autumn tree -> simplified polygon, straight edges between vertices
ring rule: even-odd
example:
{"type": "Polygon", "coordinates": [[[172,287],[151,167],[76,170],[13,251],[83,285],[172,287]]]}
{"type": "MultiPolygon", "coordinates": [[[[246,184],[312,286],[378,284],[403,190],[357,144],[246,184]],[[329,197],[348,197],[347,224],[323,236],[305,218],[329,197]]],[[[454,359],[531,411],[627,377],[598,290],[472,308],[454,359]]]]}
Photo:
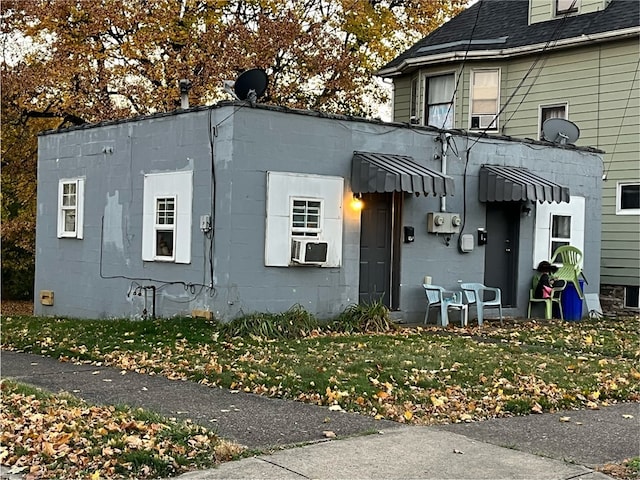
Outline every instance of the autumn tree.
{"type": "Polygon", "coordinates": [[[374,105],[385,100],[388,94],[373,81],[375,70],[463,8],[466,0],[6,0],[1,3],[2,31],[2,215],[3,295],[6,275],[33,263],[37,135],[39,130],[172,110],[179,106],[178,80],[185,78],[191,81],[190,103],[203,106],[228,97],[221,88],[224,79],[233,79],[243,70],[259,67],[269,74],[269,87],[263,103],[361,116],[372,116],[374,105]]]}

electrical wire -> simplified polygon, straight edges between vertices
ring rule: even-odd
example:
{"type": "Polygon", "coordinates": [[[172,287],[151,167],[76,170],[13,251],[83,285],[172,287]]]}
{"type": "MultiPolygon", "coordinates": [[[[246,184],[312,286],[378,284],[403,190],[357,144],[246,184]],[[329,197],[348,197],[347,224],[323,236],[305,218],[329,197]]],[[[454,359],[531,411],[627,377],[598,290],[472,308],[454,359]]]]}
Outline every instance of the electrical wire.
{"type": "Polygon", "coordinates": [[[456,93],[458,92],[460,81],[464,73],[464,69],[467,58],[478,22],[480,11],[484,0],[480,0],[476,14],[474,22],[470,35],[469,40],[466,46],[464,56],[461,64],[459,73],[457,78],[456,83],[448,109],[443,121],[443,124],[441,128],[445,128],[446,120],[449,116],[454,104],[456,93]]]}
{"type": "Polygon", "coordinates": [[[639,56],[629,90],[625,106],[616,137],[613,150],[606,165],[606,169],[603,174],[604,179],[606,179],[610,170],[613,159],[615,155],[622,129],[623,124],[626,117],[632,95],[635,90],[634,85],[637,79],[638,72],[640,69],[640,58],[639,56]]]}
{"type": "Polygon", "coordinates": [[[556,37],[564,25],[569,15],[571,9],[575,4],[577,0],[573,0],[571,6],[562,18],[538,55],[530,67],[502,107],[495,116],[491,123],[481,131],[478,137],[469,148],[469,149],[473,148],[486,133],[496,121],[513,99],[526,80],[552,43],[556,41],[556,37]]]}

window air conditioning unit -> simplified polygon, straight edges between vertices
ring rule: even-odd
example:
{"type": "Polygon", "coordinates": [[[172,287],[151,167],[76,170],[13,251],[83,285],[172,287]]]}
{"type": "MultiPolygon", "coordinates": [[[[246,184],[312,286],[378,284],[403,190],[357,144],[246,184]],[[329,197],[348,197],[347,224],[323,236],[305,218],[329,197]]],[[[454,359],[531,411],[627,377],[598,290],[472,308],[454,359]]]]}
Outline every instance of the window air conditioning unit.
{"type": "Polygon", "coordinates": [[[471,129],[483,129],[487,128],[491,125],[491,129],[498,129],[497,122],[492,122],[495,117],[495,115],[488,114],[490,115],[473,115],[471,118],[471,129]]]}
{"type": "Polygon", "coordinates": [[[319,241],[314,239],[294,239],[292,247],[292,259],[295,263],[307,265],[320,265],[327,262],[327,258],[328,242],[319,241]]]}

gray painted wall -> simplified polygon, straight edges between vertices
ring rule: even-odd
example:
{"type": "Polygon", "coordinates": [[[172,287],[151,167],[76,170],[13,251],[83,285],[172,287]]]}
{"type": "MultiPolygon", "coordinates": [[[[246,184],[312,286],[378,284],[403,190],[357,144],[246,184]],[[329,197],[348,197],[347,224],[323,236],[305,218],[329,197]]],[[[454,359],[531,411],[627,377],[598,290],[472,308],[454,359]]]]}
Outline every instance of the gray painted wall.
{"type": "MultiPolygon", "coordinates": [[[[358,299],[359,250],[359,216],[349,207],[351,158],[354,150],[409,155],[431,169],[440,170],[440,161],[435,159],[437,133],[427,129],[264,107],[251,108],[229,103],[210,108],[86,127],[42,135],[39,140],[38,205],[36,244],[36,297],[40,290],[54,290],[54,306],[42,306],[36,299],[35,314],[95,318],[142,316],[145,297],[132,294],[136,286],[157,286],[156,315],[164,317],[190,313],[192,309],[211,310],[221,321],[256,311],[280,312],[298,303],[321,318],[333,317],[358,299]],[[342,268],[264,267],[266,171],[284,171],[345,177],[345,190],[342,268]],[[191,263],[187,265],[141,261],[143,174],[177,170],[194,170],[191,263]],[[58,179],[86,176],[83,240],[56,238],[58,179]],[[199,217],[211,213],[212,157],[215,161],[216,207],[213,253],[213,289],[210,285],[207,240],[199,228],[199,217]],[[217,126],[211,153],[209,125],[217,126]]],[[[523,166],[548,179],[570,187],[572,195],[586,196],[585,272],[590,280],[584,291],[599,292],[601,184],[602,160],[598,153],[507,139],[482,139],[473,146],[467,168],[466,195],[462,191],[467,149],[477,138],[453,131],[459,159],[450,151],[446,172],[454,178],[456,195],[446,199],[447,211],[462,213],[466,197],[465,233],[474,233],[485,224],[485,206],[478,201],[478,171],[482,163],[523,166]]],[[[425,303],[422,283],[425,275],[433,276],[433,283],[455,289],[458,280],[483,282],[485,248],[477,245],[472,253],[458,253],[456,236],[447,247],[440,237],[427,233],[426,212],[440,210],[440,198],[404,195],[403,225],[415,226],[415,243],[401,245],[401,316],[408,321],[420,321],[424,315],[425,303]]],[[[534,216],[521,218],[518,293],[518,307],[505,313],[524,316],[532,271],[534,216]]]]}

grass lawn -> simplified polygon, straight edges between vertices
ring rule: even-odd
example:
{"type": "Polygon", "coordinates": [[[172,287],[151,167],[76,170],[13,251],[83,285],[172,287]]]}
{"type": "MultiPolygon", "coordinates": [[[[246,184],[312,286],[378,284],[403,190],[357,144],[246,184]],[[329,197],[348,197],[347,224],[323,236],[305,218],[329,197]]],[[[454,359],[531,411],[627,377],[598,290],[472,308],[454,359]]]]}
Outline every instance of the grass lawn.
{"type": "Polygon", "coordinates": [[[86,320],[17,316],[2,318],[2,348],[49,355],[70,361],[92,361],[140,372],[153,372],[172,378],[187,379],[205,384],[325,405],[339,404],[343,409],[406,423],[427,424],[477,420],[490,417],[573,408],[593,408],[617,401],[640,400],[640,322],[638,318],[587,320],[581,322],[541,321],[517,321],[502,328],[487,324],[482,328],[408,328],[386,333],[356,334],[332,333],[316,330],[301,338],[270,339],[254,335],[227,337],[216,323],[200,319],[178,318],[167,320],[86,320]]]}

